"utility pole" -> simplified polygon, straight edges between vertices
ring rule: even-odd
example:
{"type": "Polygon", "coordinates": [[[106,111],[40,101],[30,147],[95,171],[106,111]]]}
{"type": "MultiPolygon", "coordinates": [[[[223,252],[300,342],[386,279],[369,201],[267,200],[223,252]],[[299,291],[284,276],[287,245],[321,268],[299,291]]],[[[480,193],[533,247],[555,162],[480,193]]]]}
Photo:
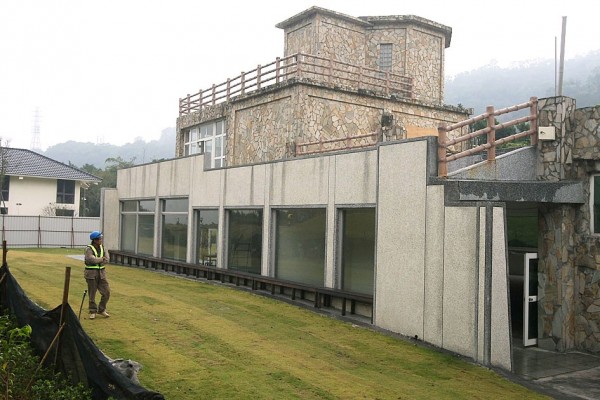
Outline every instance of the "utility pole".
{"type": "Polygon", "coordinates": [[[562,20],[562,24],[561,45],[560,62],[559,73],[558,96],[563,96],[563,85],[564,65],[565,49],[566,31],[567,17],[563,15],[562,20]]]}

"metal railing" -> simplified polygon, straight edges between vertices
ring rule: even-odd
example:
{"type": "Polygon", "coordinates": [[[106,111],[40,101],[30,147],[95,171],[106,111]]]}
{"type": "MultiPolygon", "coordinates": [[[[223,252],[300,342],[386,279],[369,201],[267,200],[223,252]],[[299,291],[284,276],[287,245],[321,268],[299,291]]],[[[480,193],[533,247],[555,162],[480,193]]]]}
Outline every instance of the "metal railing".
{"type": "Polygon", "coordinates": [[[528,102],[498,110],[495,110],[493,106],[487,106],[486,112],[470,119],[451,125],[441,124],[438,128],[438,177],[447,177],[448,173],[447,163],[451,161],[472,155],[483,151],[487,151],[487,161],[493,161],[496,157],[496,148],[501,145],[524,137],[531,137],[531,145],[537,144],[537,121],[538,117],[537,104],[537,97],[531,97],[528,102]],[[486,135],[486,143],[477,146],[448,156],[450,146],[472,139],[482,135],[486,135]],[[525,122],[530,122],[530,129],[526,131],[515,134],[496,140],[495,135],[495,131],[508,127],[515,126],[525,122]],[[475,123],[484,119],[487,120],[487,127],[470,133],[461,135],[452,139],[448,139],[449,133],[475,123]],[[512,112],[524,109],[530,108],[530,115],[502,123],[496,124],[495,117],[512,112]]]}
{"type": "Polygon", "coordinates": [[[88,217],[67,217],[45,216],[30,216],[0,215],[0,224],[2,236],[2,240],[6,240],[12,248],[34,247],[39,248],[52,247],[83,247],[89,243],[89,232],[100,229],[100,219],[88,217]]]}
{"type": "Polygon", "coordinates": [[[204,107],[228,101],[237,96],[247,94],[265,87],[277,84],[293,78],[311,80],[336,86],[369,91],[387,96],[394,95],[405,98],[413,98],[413,79],[403,75],[339,61],[303,53],[299,53],[282,58],[277,57],[275,61],[265,65],[259,65],[254,69],[248,72],[243,72],[238,76],[227,80],[219,84],[214,84],[209,88],[179,99],[179,116],[199,111],[204,107]]]}

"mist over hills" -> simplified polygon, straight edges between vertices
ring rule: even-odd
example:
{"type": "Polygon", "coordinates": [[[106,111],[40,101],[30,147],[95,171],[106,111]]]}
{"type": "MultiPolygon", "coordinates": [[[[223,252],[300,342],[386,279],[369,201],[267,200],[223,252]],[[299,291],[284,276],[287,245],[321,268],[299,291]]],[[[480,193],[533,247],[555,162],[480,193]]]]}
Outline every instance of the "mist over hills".
{"type": "Polygon", "coordinates": [[[101,169],[105,168],[106,159],[111,158],[120,158],[125,161],[132,161],[136,164],[141,164],[162,159],[174,158],[175,154],[175,127],[170,127],[162,130],[161,135],[159,139],[146,142],[140,137],[136,138],[134,142],[119,146],[106,143],[99,144],[88,142],[83,142],[69,141],[51,146],[42,154],[48,157],[66,164],[70,163],[78,167],[89,164],[101,169]]]}
{"type": "MultiPolygon", "coordinates": [[[[532,95],[541,98],[555,96],[555,64],[553,60],[541,60],[521,64],[508,68],[502,68],[495,64],[491,64],[478,69],[447,78],[445,84],[445,103],[451,105],[461,105],[466,108],[473,108],[475,115],[483,113],[487,105],[492,105],[497,109],[527,102],[532,95]]],[[[134,164],[140,164],[156,160],[173,158],[175,154],[175,128],[171,127],[163,130],[159,139],[147,142],[140,136],[133,142],[121,146],[70,141],[52,146],[41,154],[66,164],[71,163],[79,167],[88,163],[104,170],[106,158],[120,158],[125,161],[133,160],[134,164]]],[[[582,56],[565,61],[563,95],[574,98],[578,108],[600,105],[600,49],[582,56]]]]}

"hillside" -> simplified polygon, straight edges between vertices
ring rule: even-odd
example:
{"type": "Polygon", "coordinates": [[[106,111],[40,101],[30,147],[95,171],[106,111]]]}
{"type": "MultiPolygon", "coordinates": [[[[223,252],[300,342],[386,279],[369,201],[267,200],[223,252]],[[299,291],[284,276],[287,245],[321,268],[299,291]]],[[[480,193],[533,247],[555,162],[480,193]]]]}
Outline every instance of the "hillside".
{"type": "Polygon", "coordinates": [[[105,143],[103,144],[97,144],[89,142],[82,142],[70,141],[51,146],[42,154],[55,160],[68,164],[70,163],[76,166],[81,167],[86,164],[90,164],[101,169],[105,169],[105,162],[107,158],[121,158],[126,161],[134,160],[135,165],[149,162],[160,159],[171,158],[175,157],[175,128],[167,128],[163,130],[159,139],[147,142],[141,138],[137,138],[134,142],[119,146],[105,143]]]}

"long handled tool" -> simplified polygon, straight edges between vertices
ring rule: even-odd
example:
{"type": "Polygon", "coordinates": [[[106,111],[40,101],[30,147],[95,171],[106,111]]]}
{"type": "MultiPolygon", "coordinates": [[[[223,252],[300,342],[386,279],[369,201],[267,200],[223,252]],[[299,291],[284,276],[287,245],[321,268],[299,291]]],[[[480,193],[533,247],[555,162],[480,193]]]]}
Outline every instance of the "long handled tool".
{"type": "Polygon", "coordinates": [[[80,320],[80,316],[81,316],[82,309],[87,292],[87,290],[84,290],[84,291],[80,307],[78,317],[79,321],[80,320]]]}

